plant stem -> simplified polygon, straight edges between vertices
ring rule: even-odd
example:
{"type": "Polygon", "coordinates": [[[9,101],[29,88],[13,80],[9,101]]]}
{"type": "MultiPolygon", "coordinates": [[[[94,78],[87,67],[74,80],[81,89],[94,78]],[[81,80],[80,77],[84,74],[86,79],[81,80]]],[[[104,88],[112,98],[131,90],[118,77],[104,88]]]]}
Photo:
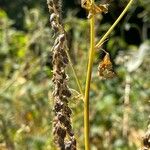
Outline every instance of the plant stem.
{"type": "Polygon", "coordinates": [[[123,130],[122,128],[123,137],[127,139],[125,140],[128,140],[128,136],[129,126],[129,120],[130,106],[129,107],[130,103],[130,98],[131,84],[131,78],[129,74],[127,72],[125,86],[124,102],[123,119],[123,130]]]}
{"type": "Polygon", "coordinates": [[[66,52],[69,62],[70,65],[73,73],[78,87],[81,95],[82,95],[82,100],[84,97],[84,96],[81,84],[78,77],[76,72],[73,66],[73,64],[71,60],[71,58],[67,50],[66,51],[66,52]]]}
{"type": "MultiPolygon", "coordinates": [[[[89,54],[88,67],[86,81],[85,93],[84,106],[84,126],[85,142],[85,150],[90,150],[90,146],[89,135],[90,131],[89,133],[89,100],[90,86],[92,70],[94,56],[95,48],[96,48],[100,47],[103,43],[104,41],[112,31],[114,28],[122,18],[131,5],[133,1],[134,0],[130,0],[129,2],[123,11],[120,15],[115,22],[106,33],[96,45],[95,47],[95,33],[94,29],[95,19],[93,15],[91,19],[90,20],[90,50],[89,54]]],[[[92,3],[94,3],[94,0],[91,0],[92,3]]]]}
{"type": "Polygon", "coordinates": [[[86,81],[85,93],[84,106],[84,126],[85,142],[85,150],[90,150],[89,132],[89,99],[90,87],[91,77],[92,71],[93,61],[95,49],[95,29],[94,31],[95,18],[93,15],[92,18],[90,20],[90,49],[89,54],[88,67],[86,81]]]}
{"type": "Polygon", "coordinates": [[[112,31],[115,27],[125,14],[131,5],[134,0],[130,0],[129,2],[123,11],[114,23],[105,34],[96,45],[96,48],[98,48],[102,45],[104,41],[112,31]]]}

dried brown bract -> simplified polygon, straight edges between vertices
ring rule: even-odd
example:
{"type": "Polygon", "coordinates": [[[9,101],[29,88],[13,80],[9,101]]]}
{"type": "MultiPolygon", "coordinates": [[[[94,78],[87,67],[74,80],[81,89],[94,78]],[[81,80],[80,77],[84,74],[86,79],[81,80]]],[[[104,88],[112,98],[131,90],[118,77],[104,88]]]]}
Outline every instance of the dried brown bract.
{"type": "Polygon", "coordinates": [[[149,150],[150,148],[150,127],[143,138],[143,144],[144,146],[142,150],[149,150]]]}
{"type": "Polygon", "coordinates": [[[88,17],[89,19],[94,15],[101,13],[107,13],[108,12],[108,8],[109,4],[100,4],[96,5],[96,4],[90,2],[90,0],[81,0],[81,6],[87,10],[89,12],[88,17]]]}
{"type": "Polygon", "coordinates": [[[108,52],[104,52],[106,53],[103,59],[99,64],[98,69],[98,73],[101,79],[110,79],[115,77],[116,75],[113,69],[113,67],[112,63],[110,59],[109,53],[108,52]]]}

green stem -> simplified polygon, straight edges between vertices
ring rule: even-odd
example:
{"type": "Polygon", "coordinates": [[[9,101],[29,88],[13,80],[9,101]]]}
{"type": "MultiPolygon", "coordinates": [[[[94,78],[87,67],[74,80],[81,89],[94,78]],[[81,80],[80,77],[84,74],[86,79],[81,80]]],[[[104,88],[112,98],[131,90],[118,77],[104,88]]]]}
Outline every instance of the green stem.
{"type": "Polygon", "coordinates": [[[130,0],[129,2],[123,11],[114,23],[105,34],[96,45],[96,48],[98,48],[102,45],[104,41],[112,31],[115,27],[125,14],[131,5],[134,0],[130,0]]]}
{"type": "Polygon", "coordinates": [[[83,91],[81,85],[81,84],[77,76],[77,74],[74,68],[69,54],[67,50],[66,51],[69,62],[70,65],[73,73],[78,87],[81,95],[82,95],[82,99],[84,96],[83,91]]]}
{"type": "Polygon", "coordinates": [[[85,142],[85,150],[90,150],[90,146],[89,135],[90,131],[89,133],[89,99],[90,85],[91,79],[92,69],[94,56],[95,48],[95,39],[94,41],[95,35],[94,27],[95,21],[95,17],[93,16],[90,20],[90,49],[88,63],[87,75],[86,80],[85,94],[84,105],[84,126],[85,142]]]}
{"type": "MultiPolygon", "coordinates": [[[[84,107],[84,126],[85,142],[85,150],[90,150],[90,146],[89,135],[90,134],[89,129],[89,100],[90,86],[92,70],[94,55],[95,49],[96,48],[100,47],[103,43],[104,41],[112,31],[114,28],[122,18],[127,11],[131,5],[133,1],[134,0],[130,0],[129,2],[123,11],[112,26],[110,28],[98,43],[95,48],[95,43],[94,37],[95,39],[95,33],[94,28],[95,20],[94,15],[90,20],[90,50],[89,55],[88,66],[86,82],[85,92],[84,107]]],[[[94,0],[91,1],[94,3],[94,0]]]]}

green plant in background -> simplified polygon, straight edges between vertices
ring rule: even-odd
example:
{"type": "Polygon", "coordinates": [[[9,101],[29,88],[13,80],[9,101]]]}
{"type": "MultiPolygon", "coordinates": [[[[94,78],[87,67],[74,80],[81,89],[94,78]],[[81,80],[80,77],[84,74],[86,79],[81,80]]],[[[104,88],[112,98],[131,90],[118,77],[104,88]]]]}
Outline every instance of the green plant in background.
{"type": "MultiPolygon", "coordinates": [[[[8,3],[5,7],[2,7],[0,21],[0,111],[0,149],[8,149],[9,147],[17,149],[48,150],[52,150],[56,149],[52,137],[52,124],[53,114],[51,111],[53,107],[51,81],[49,80],[52,76],[52,54],[50,50],[54,42],[52,37],[54,34],[48,26],[48,18],[47,7],[45,1],[40,5],[38,0],[35,5],[31,5],[31,1],[26,3],[19,1],[20,3],[16,4],[18,1],[8,3]],[[24,11],[20,22],[18,11],[15,11],[18,6],[24,11]],[[22,27],[18,28],[17,24],[22,24],[22,27]],[[6,21],[5,27],[4,25],[2,20],[6,21]]],[[[89,103],[90,107],[90,141],[92,150],[99,149],[127,150],[130,149],[135,150],[141,148],[141,141],[148,124],[149,108],[150,87],[149,78],[149,50],[144,52],[140,50],[143,44],[147,47],[149,40],[149,22],[148,18],[149,6],[146,0],[141,1],[135,1],[130,10],[124,18],[111,33],[111,37],[102,47],[111,53],[112,60],[114,60],[117,77],[112,80],[99,80],[97,73],[97,68],[99,60],[99,52],[95,51],[92,73],[92,80],[90,88],[90,99],[89,103]],[[130,102],[129,108],[128,133],[127,139],[122,136],[123,128],[124,100],[126,82],[125,77],[130,74],[130,92],[129,96],[130,102]],[[129,68],[136,67],[135,70],[128,73],[127,64],[129,68]],[[132,33],[133,29],[136,32],[132,33]]],[[[68,41],[69,53],[73,62],[73,66],[82,85],[85,85],[86,76],[87,52],[90,43],[88,42],[89,34],[88,21],[83,18],[79,18],[79,13],[80,9],[67,10],[69,4],[74,2],[67,1],[62,12],[65,17],[63,19],[68,36],[68,41]]],[[[75,134],[77,141],[77,149],[84,150],[83,113],[83,103],[82,98],[70,67],[68,65],[67,73],[69,76],[69,86],[72,93],[69,104],[72,110],[72,121],[75,134]]],[[[101,35],[106,32],[125,5],[124,1],[112,1],[107,14],[102,16],[96,15],[95,29],[96,31],[96,37],[95,41],[97,41],[97,36],[101,35]]],[[[2,4],[4,5],[7,1],[2,4]]]]}
{"type": "MultiPolygon", "coordinates": [[[[32,22],[33,25],[31,30],[31,26],[26,28],[26,32],[22,31],[19,31],[12,27],[13,21],[10,20],[5,12],[1,10],[0,13],[0,36],[0,57],[1,59],[0,66],[0,116],[1,114],[0,123],[1,132],[0,140],[2,143],[0,149],[6,148],[7,149],[44,149],[50,141],[46,142],[47,137],[52,135],[46,133],[51,129],[47,126],[46,128],[44,127],[49,119],[47,118],[51,113],[48,108],[44,107],[48,105],[48,101],[47,100],[50,95],[48,95],[48,76],[51,76],[51,69],[48,62],[49,56],[49,46],[45,43],[50,43],[47,32],[48,33],[52,32],[45,25],[43,20],[42,24],[37,22],[32,22]],[[39,38],[43,42],[39,42],[39,38]],[[3,143],[5,140],[6,144],[3,143]]],[[[33,17],[32,11],[25,14],[29,22],[29,18],[31,12],[33,17]]],[[[36,9],[36,14],[40,14],[39,10],[36,9]]]]}

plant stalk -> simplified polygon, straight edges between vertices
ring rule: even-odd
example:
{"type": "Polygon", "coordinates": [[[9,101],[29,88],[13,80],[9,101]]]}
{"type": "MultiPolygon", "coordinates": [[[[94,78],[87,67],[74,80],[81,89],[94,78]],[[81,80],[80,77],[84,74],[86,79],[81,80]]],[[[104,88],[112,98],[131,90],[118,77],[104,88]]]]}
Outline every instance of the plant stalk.
{"type": "Polygon", "coordinates": [[[131,5],[134,0],[130,0],[129,2],[123,11],[114,23],[105,34],[96,45],[96,48],[98,48],[102,45],[104,41],[112,31],[122,18],[125,14],[131,5]]]}
{"type": "Polygon", "coordinates": [[[129,74],[127,74],[126,77],[125,87],[124,102],[123,118],[123,130],[122,128],[123,137],[127,139],[128,140],[129,125],[129,120],[130,106],[130,98],[131,84],[131,78],[129,74]]]}
{"type": "MultiPolygon", "coordinates": [[[[90,22],[90,47],[89,56],[88,65],[86,81],[85,93],[84,106],[84,126],[85,142],[85,150],[90,150],[90,145],[89,136],[90,132],[88,131],[90,131],[89,124],[89,100],[90,86],[92,70],[94,56],[95,48],[99,48],[103,43],[104,41],[112,31],[118,23],[122,18],[127,11],[131,5],[133,1],[134,0],[130,0],[129,2],[123,11],[114,23],[106,33],[95,46],[95,29],[94,31],[95,17],[93,16],[91,17],[90,22]]],[[[92,3],[94,3],[94,0],[91,0],[92,3]]]]}
{"type": "Polygon", "coordinates": [[[71,68],[75,79],[78,87],[81,95],[82,95],[82,99],[84,99],[84,96],[81,84],[78,77],[76,72],[73,66],[73,64],[70,56],[67,50],[66,51],[66,52],[69,62],[71,68]]]}
{"type": "Polygon", "coordinates": [[[90,20],[90,49],[89,54],[88,67],[87,72],[86,83],[85,92],[84,107],[84,126],[85,142],[85,150],[90,150],[89,132],[89,101],[90,85],[91,79],[92,69],[94,56],[95,48],[95,29],[94,31],[95,18],[93,15],[92,18],[90,20]]]}

